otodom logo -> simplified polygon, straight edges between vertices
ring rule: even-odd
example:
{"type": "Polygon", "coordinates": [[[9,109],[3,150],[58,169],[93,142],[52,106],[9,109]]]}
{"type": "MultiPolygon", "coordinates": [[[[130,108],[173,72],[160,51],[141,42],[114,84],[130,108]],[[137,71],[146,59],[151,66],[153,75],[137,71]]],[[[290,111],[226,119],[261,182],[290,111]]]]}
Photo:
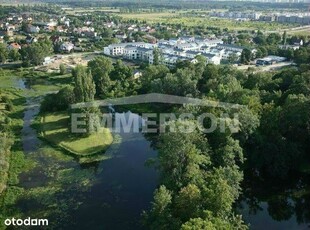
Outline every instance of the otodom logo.
{"type": "Polygon", "coordinates": [[[10,219],[6,219],[4,222],[5,226],[48,226],[49,224],[48,220],[46,219],[33,219],[29,217],[25,219],[18,219],[14,218],[10,219]]]}

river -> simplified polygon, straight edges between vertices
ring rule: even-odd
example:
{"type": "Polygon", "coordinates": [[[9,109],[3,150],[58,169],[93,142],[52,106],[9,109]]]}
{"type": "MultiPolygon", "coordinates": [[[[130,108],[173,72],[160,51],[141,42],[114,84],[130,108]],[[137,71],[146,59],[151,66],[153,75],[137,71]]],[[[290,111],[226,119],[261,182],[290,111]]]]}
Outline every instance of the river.
{"type": "MultiPolygon", "coordinates": [[[[120,133],[121,143],[111,147],[106,154],[113,156],[98,163],[80,165],[75,159],[70,157],[64,161],[60,156],[61,152],[54,154],[46,150],[47,145],[38,139],[36,131],[31,127],[31,123],[39,111],[40,98],[27,97],[27,104],[24,115],[24,123],[22,131],[22,143],[25,154],[30,156],[37,163],[36,167],[29,172],[20,175],[20,186],[29,191],[48,186],[52,192],[55,187],[60,189],[56,192],[44,194],[39,196],[22,199],[17,205],[23,214],[35,218],[39,218],[38,214],[47,209],[51,210],[48,215],[49,220],[58,229],[62,227],[66,229],[91,229],[136,230],[141,229],[140,220],[142,211],[148,209],[159,180],[157,171],[144,165],[147,160],[156,157],[157,152],[151,147],[151,143],[140,133],[120,133]],[[67,169],[72,169],[67,179],[60,176],[65,173],[67,169]],[[50,199],[50,202],[43,199],[50,199]],[[84,182],[91,181],[91,183],[84,182]]],[[[282,186],[283,192],[276,196],[268,184],[255,184],[246,174],[246,183],[243,187],[243,194],[237,205],[238,212],[243,214],[245,221],[250,224],[250,229],[295,230],[302,230],[309,229],[310,209],[310,200],[309,193],[302,193],[298,196],[293,196],[294,193],[309,189],[309,176],[303,176],[302,182],[298,183],[299,178],[294,178],[297,182],[292,185],[287,184],[282,186]]],[[[28,90],[24,83],[19,81],[19,87],[28,90]]]]}
{"type": "MultiPolygon", "coordinates": [[[[153,197],[153,193],[158,184],[158,174],[154,169],[145,165],[146,161],[151,158],[155,158],[157,153],[141,133],[120,133],[121,143],[110,147],[106,154],[114,156],[99,163],[85,165],[81,165],[75,160],[71,158],[71,162],[62,162],[56,159],[52,161],[49,155],[44,156],[44,151],[40,151],[45,145],[42,141],[38,139],[36,131],[31,126],[32,122],[39,111],[40,97],[27,97],[27,100],[24,115],[24,122],[22,132],[22,142],[24,153],[30,156],[39,165],[29,172],[20,175],[20,185],[26,189],[33,189],[38,187],[47,185],[51,180],[47,175],[46,170],[49,166],[46,164],[62,164],[69,167],[74,168],[76,176],[86,170],[91,171],[93,184],[86,190],[82,192],[82,197],[80,191],[66,190],[79,206],[78,209],[68,210],[67,214],[70,222],[65,229],[140,229],[140,217],[143,210],[148,210],[153,197]]],[[[25,213],[36,213],[35,207],[36,201],[30,199],[26,199],[19,203],[21,210],[25,213]]],[[[49,221],[58,221],[59,217],[53,215],[49,221]]],[[[19,82],[20,87],[27,91],[26,85],[19,82]]]]}

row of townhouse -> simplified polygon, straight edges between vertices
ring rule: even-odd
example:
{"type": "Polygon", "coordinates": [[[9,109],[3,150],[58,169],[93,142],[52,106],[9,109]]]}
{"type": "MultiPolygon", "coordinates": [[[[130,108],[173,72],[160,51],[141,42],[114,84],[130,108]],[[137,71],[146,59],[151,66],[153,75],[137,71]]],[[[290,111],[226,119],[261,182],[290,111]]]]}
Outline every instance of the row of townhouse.
{"type": "Polygon", "coordinates": [[[209,15],[213,17],[231,18],[242,18],[249,19],[258,20],[261,15],[261,13],[253,12],[237,12],[225,11],[227,12],[219,11],[214,11],[209,14],[209,15]]]}
{"type": "Polygon", "coordinates": [[[228,59],[230,55],[234,54],[240,58],[242,51],[245,48],[237,46],[224,44],[222,40],[197,40],[190,39],[186,42],[182,42],[185,40],[173,39],[170,40],[161,40],[155,44],[139,42],[112,44],[104,48],[104,54],[110,56],[116,56],[131,60],[139,60],[148,62],[150,64],[154,64],[154,49],[157,48],[160,54],[160,62],[170,67],[174,66],[178,60],[189,60],[193,61],[198,55],[202,55],[206,58],[208,63],[220,64],[222,59],[228,59]]]}
{"type": "Polygon", "coordinates": [[[294,15],[282,14],[284,15],[277,14],[279,15],[264,15],[260,16],[259,20],[262,21],[276,21],[282,23],[296,23],[302,25],[309,25],[310,23],[310,15],[294,15]]]}
{"type": "Polygon", "coordinates": [[[294,16],[286,15],[282,15],[278,16],[276,20],[279,22],[284,23],[291,23],[306,24],[304,25],[310,24],[310,16],[296,16],[292,15],[294,16]]]}
{"type": "MultiPolygon", "coordinates": [[[[137,52],[134,48],[139,48],[137,47],[153,49],[158,46],[156,45],[158,44],[153,44],[141,42],[133,42],[131,43],[126,43],[112,44],[107,47],[104,47],[104,54],[111,56],[122,56],[126,54],[126,56],[130,55],[135,55],[136,51],[137,52]]],[[[136,56],[132,56],[134,57],[136,56]]],[[[134,59],[136,58],[132,58],[134,59]]]]}
{"type": "Polygon", "coordinates": [[[197,49],[197,47],[205,46],[212,47],[216,46],[219,44],[223,44],[223,41],[220,39],[208,39],[198,38],[187,36],[183,37],[166,40],[160,40],[158,41],[158,45],[169,46],[173,46],[177,48],[189,50],[193,50],[197,49]]]}
{"type": "MultiPolygon", "coordinates": [[[[154,50],[155,46],[151,47],[150,44],[145,43],[143,46],[141,43],[131,43],[126,45],[122,44],[118,44],[110,45],[109,47],[105,47],[104,54],[111,56],[120,56],[126,59],[133,60],[139,60],[147,62],[150,64],[154,64],[154,50]]],[[[221,59],[219,55],[213,54],[208,54],[203,52],[197,51],[174,49],[166,49],[162,47],[159,48],[160,54],[160,62],[165,65],[169,67],[173,67],[177,61],[184,60],[194,60],[197,55],[201,55],[205,56],[210,63],[216,64],[220,64],[221,59]]]]}
{"type": "Polygon", "coordinates": [[[153,48],[149,48],[132,46],[129,46],[125,48],[125,49],[123,57],[130,60],[138,60],[145,61],[151,64],[155,63],[154,62],[154,56],[153,52],[154,50],[153,48]]]}
{"type": "Polygon", "coordinates": [[[305,14],[303,15],[302,13],[294,15],[280,13],[274,14],[264,14],[264,15],[260,12],[235,12],[225,11],[227,12],[221,11],[214,11],[209,13],[209,15],[213,17],[232,18],[236,18],[234,19],[241,18],[264,21],[277,21],[283,23],[291,23],[306,24],[304,25],[310,24],[310,16],[309,14],[305,14]]]}
{"type": "Polygon", "coordinates": [[[178,55],[168,54],[164,54],[162,55],[160,60],[161,64],[165,65],[170,68],[171,68],[175,67],[176,63],[180,61],[183,61],[188,60],[192,62],[195,62],[195,59],[192,59],[187,57],[183,57],[178,55]]]}

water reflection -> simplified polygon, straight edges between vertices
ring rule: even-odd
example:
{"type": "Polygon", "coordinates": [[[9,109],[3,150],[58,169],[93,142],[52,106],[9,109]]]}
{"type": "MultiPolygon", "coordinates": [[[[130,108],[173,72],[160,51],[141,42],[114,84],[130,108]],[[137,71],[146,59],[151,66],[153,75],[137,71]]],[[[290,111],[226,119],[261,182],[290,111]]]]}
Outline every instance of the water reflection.
{"type": "MultiPolygon", "coordinates": [[[[32,151],[31,157],[37,162],[40,167],[21,175],[21,186],[28,190],[28,194],[34,194],[24,197],[18,201],[17,206],[21,211],[25,215],[31,216],[35,214],[40,213],[48,216],[50,224],[57,229],[63,228],[68,229],[132,229],[136,230],[141,228],[140,219],[142,211],[148,209],[152,200],[154,191],[158,184],[158,174],[154,169],[146,166],[145,163],[148,159],[156,157],[156,151],[150,147],[150,142],[145,139],[142,133],[119,133],[122,141],[115,146],[111,146],[105,154],[111,156],[111,158],[95,163],[78,165],[74,159],[68,160],[65,164],[59,156],[59,160],[53,158],[43,149],[44,145],[41,146],[32,140],[37,140],[36,133],[32,131],[30,125],[32,120],[38,111],[28,107],[26,111],[24,119],[24,131],[28,133],[24,135],[23,144],[25,152],[32,151]],[[32,146],[28,146],[30,142],[32,146]]],[[[123,114],[127,119],[130,113],[132,116],[139,116],[129,112],[123,114]]]]}
{"type": "Polygon", "coordinates": [[[243,183],[243,193],[237,205],[237,209],[243,216],[246,222],[251,224],[250,229],[270,229],[293,230],[310,229],[310,175],[297,172],[292,173],[285,178],[281,180],[266,176],[259,175],[256,173],[245,171],[245,179],[243,183]]]}

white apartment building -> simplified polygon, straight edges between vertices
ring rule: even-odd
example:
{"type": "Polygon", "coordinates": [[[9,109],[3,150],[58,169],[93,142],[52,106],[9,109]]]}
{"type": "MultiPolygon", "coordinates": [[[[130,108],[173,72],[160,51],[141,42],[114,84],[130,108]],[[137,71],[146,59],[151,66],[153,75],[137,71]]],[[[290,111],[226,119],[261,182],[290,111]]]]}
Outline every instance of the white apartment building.
{"type": "Polygon", "coordinates": [[[161,58],[160,63],[167,66],[167,67],[171,68],[175,67],[176,63],[179,61],[191,60],[189,58],[177,56],[177,55],[164,54],[161,58]]]}
{"type": "Polygon", "coordinates": [[[239,57],[244,47],[240,47],[231,45],[225,45],[222,40],[218,39],[202,39],[200,38],[196,39],[192,37],[183,37],[178,39],[160,40],[157,44],[153,44],[141,42],[126,43],[112,44],[104,48],[104,54],[111,56],[121,56],[125,58],[131,60],[139,60],[147,62],[150,64],[154,64],[154,48],[157,46],[160,54],[160,62],[165,65],[171,68],[171,67],[175,66],[176,62],[182,60],[186,60],[195,61],[196,55],[202,55],[206,58],[208,63],[212,63],[217,65],[220,64],[222,58],[227,59],[231,53],[236,53],[239,57]]]}
{"type": "Polygon", "coordinates": [[[218,48],[228,50],[228,51],[241,52],[243,51],[244,47],[232,45],[230,44],[221,44],[217,46],[218,48]]]}
{"type": "Polygon", "coordinates": [[[202,53],[201,55],[205,57],[207,59],[207,63],[210,63],[215,65],[219,65],[221,62],[221,58],[220,56],[206,53],[202,53]]]}
{"type": "MultiPolygon", "coordinates": [[[[111,56],[123,56],[125,53],[125,49],[128,45],[128,48],[133,47],[151,48],[154,48],[158,45],[154,44],[141,42],[134,42],[130,43],[126,43],[112,44],[107,47],[104,47],[104,54],[111,56]]],[[[134,51],[130,51],[131,55],[132,54],[136,53],[134,51]]],[[[129,55],[127,51],[126,55],[129,55]]]]}
{"type": "Polygon", "coordinates": [[[203,45],[209,47],[215,47],[219,45],[219,44],[223,44],[223,40],[219,39],[212,39],[214,40],[210,39],[212,40],[205,40],[203,41],[203,45]]]}
{"type": "Polygon", "coordinates": [[[199,48],[199,47],[196,43],[192,42],[193,43],[187,43],[177,44],[176,43],[175,48],[186,51],[191,50],[198,50],[199,48]]]}
{"type": "Polygon", "coordinates": [[[123,43],[119,43],[121,44],[112,44],[107,47],[104,47],[104,54],[112,56],[122,56],[124,53],[124,48],[129,44],[123,43]]]}

